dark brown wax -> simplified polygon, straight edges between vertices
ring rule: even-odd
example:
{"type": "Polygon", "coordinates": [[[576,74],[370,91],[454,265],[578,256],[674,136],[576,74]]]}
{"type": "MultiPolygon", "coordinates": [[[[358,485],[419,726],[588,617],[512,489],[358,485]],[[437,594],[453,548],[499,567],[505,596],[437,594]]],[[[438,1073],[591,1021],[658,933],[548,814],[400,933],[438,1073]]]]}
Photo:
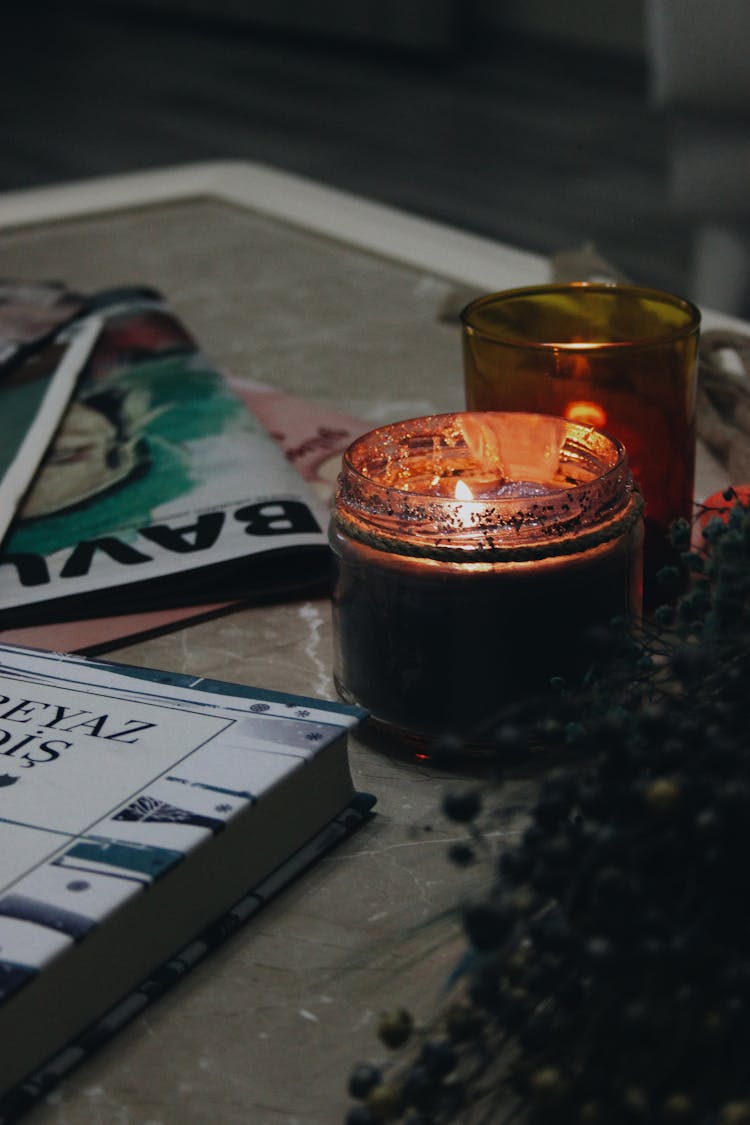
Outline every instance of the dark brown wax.
{"type": "Polygon", "coordinates": [[[336,684],[341,694],[367,708],[379,723],[426,738],[450,733],[478,743],[486,739],[504,708],[523,696],[547,693],[551,676],[582,677],[591,659],[590,627],[619,615],[639,612],[642,574],[642,523],[636,520],[617,536],[581,551],[525,561],[476,562],[482,552],[471,552],[467,563],[401,555],[351,538],[334,517],[330,538],[338,566],[333,598],[336,684]]]}

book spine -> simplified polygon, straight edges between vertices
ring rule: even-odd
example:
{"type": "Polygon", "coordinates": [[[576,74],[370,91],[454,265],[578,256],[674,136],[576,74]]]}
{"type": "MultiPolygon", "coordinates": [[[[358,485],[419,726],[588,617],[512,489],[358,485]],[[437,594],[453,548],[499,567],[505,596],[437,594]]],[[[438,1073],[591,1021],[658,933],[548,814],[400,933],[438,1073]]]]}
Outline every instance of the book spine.
{"type": "Polygon", "coordinates": [[[11,1125],[47,1095],[73,1070],[107,1042],[131,1020],[180,981],[192,968],[223,943],[266,904],[307,869],[360,826],[369,816],[376,800],[368,794],[359,793],[344,810],[279,867],[151,974],[77,1038],[46,1062],[13,1090],[0,1097],[0,1125],[11,1125]]]}

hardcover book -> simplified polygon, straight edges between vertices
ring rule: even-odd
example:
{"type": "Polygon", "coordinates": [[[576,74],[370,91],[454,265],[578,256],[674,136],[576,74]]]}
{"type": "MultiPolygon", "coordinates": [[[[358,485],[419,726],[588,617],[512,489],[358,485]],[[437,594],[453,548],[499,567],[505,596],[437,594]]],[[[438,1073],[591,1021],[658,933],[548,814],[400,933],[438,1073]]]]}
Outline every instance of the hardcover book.
{"type": "Polygon", "coordinates": [[[258,904],[364,819],[373,799],[356,796],[348,764],[346,736],[365,714],[347,705],[16,647],[0,647],[0,1123],[10,1120],[164,986],[165,977],[178,976],[222,934],[255,910],[258,904]]]}
{"type": "Polygon", "coordinates": [[[322,582],[329,575],[324,509],[311,489],[224,378],[201,353],[191,336],[154,290],[114,290],[86,302],[86,316],[100,318],[102,326],[59,429],[4,540],[0,560],[0,627],[23,625],[276,594],[322,582]]]}

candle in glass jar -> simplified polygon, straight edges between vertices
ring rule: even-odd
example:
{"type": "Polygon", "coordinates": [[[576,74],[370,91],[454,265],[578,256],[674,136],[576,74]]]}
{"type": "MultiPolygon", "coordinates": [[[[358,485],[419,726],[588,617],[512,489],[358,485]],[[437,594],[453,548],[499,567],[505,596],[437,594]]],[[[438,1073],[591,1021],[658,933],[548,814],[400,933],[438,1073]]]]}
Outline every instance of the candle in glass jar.
{"type": "Polygon", "coordinates": [[[356,440],[345,453],[329,533],[337,565],[333,601],[336,686],[343,697],[366,708],[380,725],[423,740],[449,732],[477,744],[489,739],[494,720],[519,695],[546,691],[551,676],[582,676],[590,657],[588,629],[617,615],[640,612],[642,565],[642,504],[621,443],[593,428],[551,416],[519,413],[468,412],[413,419],[375,430],[356,440]]]}

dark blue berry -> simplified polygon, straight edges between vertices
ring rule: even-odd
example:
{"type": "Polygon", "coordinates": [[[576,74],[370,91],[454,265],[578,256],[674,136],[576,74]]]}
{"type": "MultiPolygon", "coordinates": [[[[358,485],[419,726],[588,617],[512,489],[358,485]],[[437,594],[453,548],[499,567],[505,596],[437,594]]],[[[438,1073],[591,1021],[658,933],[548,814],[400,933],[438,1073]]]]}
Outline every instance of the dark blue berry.
{"type": "Polygon", "coordinates": [[[345,1121],[345,1125],[377,1125],[377,1120],[365,1106],[359,1105],[351,1108],[347,1114],[345,1121]]]}
{"type": "Polygon", "coordinates": [[[481,810],[481,801],[478,793],[474,788],[469,790],[448,792],[443,799],[443,811],[448,818],[459,823],[467,823],[474,819],[481,810]]]}
{"type": "Polygon", "coordinates": [[[482,902],[467,907],[463,914],[464,928],[471,944],[478,950],[490,950],[498,948],[507,938],[515,919],[513,914],[507,907],[489,902],[482,902]]]}
{"type": "Polygon", "coordinates": [[[348,1091],[351,1097],[359,1099],[364,1099],[372,1088],[380,1082],[382,1077],[380,1069],[370,1064],[363,1063],[356,1066],[349,1076],[348,1091]]]}

